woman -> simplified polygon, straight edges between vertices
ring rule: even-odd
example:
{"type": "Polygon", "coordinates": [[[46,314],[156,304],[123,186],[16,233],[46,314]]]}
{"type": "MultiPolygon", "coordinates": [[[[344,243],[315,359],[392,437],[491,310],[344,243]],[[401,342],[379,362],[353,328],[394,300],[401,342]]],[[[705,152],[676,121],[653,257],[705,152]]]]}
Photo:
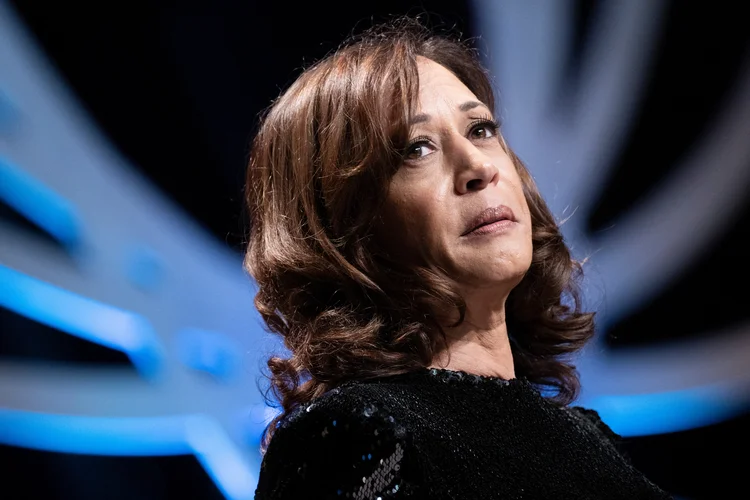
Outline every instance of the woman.
{"type": "Polygon", "coordinates": [[[593,314],[581,311],[575,283],[581,273],[527,170],[503,139],[495,117],[492,87],[474,52],[461,42],[431,34],[416,22],[404,20],[371,29],[305,71],[266,113],[252,147],[247,182],[247,200],[252,223],[245,266],[259,286],[255,303],[269,329],[282,337],[292,356],[269,359],[272,387],[284,411],[267,427],[256,499],[395,498],[661,499],[670,497],[636,471],[616,449],[617,437],[593,411],[570,406],[579,388],[577,373],[567,357],[581,348],[594,332],[593,314]]]}

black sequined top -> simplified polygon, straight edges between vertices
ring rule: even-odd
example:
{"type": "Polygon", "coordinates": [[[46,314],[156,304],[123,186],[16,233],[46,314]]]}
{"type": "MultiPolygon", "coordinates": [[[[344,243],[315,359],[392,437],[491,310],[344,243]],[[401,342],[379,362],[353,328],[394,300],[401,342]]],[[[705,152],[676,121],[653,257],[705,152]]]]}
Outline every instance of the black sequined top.
{"type": "Polygon", "coordinates": [[[263,459],[255,500],[307,499],[501,499],[628,499],[672,499],[633,467],[616,448],[618,437],[593,411],[577,407],[557,407],[544,398],[534,385],[522,378],[506,380],[469,374],[461,371],[427,369],[365,381],[350,381],[295,410],[278,426],[263,459]]]}

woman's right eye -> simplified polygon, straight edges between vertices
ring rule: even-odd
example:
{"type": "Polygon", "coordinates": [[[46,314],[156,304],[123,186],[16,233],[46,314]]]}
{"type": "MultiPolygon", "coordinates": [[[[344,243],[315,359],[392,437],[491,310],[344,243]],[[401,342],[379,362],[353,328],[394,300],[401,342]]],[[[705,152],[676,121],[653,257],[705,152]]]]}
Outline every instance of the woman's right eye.
{"type": "Polygon", "coordinates": [[[404,158],[408,160],[417,160],[431,154],[431,145],[426,141],[420,141],[412,144],[407,148],[405,153],[404,158]]]}

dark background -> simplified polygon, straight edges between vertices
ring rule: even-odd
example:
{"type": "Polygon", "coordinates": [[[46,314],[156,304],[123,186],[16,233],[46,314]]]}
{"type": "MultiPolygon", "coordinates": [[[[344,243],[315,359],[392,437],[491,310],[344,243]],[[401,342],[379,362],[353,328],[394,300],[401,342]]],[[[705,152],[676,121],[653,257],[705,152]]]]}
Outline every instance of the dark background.
{"type": "MultiPolygon", "coordinates": [[[[298,75],[303,67],[335,48],[345,37],[393,14],[426,14],[434,25],[452,28],[470,37],[476,34],[468,1],[399,1],[286,3],[229,0],[170,5],[156,3],[98,4],[11,1],[90,114],[122,154],[216,238],[239,253],[243,250],[244,226],[242,191],[248,146],[261,111],[298,75]]],[[[696,139],[704,133],[738,74],[739,64],[749,47],[750,34],[741,4],[672,1],[669,8],[642,109],[588,224],[591,232],[600,231],[662,181],[696,139]]],[[[0,491],[1,498],[142,498],[222,498],[207,475],[193,457],[118,458],[59,454],[0,446],[3,482],[0,491]]],[[[614,349],[666,340],[677,341],[750,320],[747,305],[750,268],[743,262],[750,237],[750,203],[746,203],[733,227],[657,298],[607,331],[608,344],[614,349]],[[684,313],[688,304],[695,313],[684,313]]],[[[662,487],[685,498],[738,498],[731,493],[746,491],[743,458],[750,435],[750,413],[720,424],[683,432],[629,439],[626,443],[635,465],[662,487]]],[[[23,348],[1,340],[14,318],[0,316],[0,355],[42,359],[60,358],[79,363],[122,362],[114,355],[66,335],[52,349],[42,337],[23,348]]],[[[568,58],[568,78],[575,79],[577,56],[586,43],[587,26],[598,2],[577,1],[576,43],[568,58]]]]}

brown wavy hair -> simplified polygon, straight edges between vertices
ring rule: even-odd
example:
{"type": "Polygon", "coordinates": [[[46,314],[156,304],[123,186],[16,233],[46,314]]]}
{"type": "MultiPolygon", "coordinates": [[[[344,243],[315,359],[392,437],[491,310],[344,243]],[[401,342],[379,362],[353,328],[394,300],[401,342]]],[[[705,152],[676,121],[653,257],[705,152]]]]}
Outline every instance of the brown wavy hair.
{"type": "MultiPolygon", "coordinates": [[[[434,311],[454,311],[457,325],[463,321],[467,306],[450,279],[426,267],[406,267],[379,250],[373,238],[373,225],[383,204],[391,177],[398,168],[409,137],[409,118],[415,113],[419,90],[416,56],[428,58],[451,70],[489,109],[496,109],[491,82],[469,42],[447,34],[438,35],[415,19],[401,19],[377,26],[352,39],[306,70],[266,111],[252,145],[247,173],[246,196],[250,229],[244,267],[259,285],[254,303],[270,331],[280,336],[291,357],[273,356],[266,362],[270,370],[268,391],[272,391],[282,410],[265,429],[262,447],[264,451],[278,423],[297,406],[310,401],[347,380],[392,375],[428,366],[447,338],[434,311]]],[[[568,356],[581,348],[594,332],[593,313],[582,312],[577,283],[582,270],[566,246],[558,226],[525,166],[504,142],[521,178],[532,219],[533,258],[529,271],[507,299],[506,314],[516,373],[536,384],[553,390],[550,399],[561,405],[572,403],[580,388],[578,375],[568,356]]]]}

